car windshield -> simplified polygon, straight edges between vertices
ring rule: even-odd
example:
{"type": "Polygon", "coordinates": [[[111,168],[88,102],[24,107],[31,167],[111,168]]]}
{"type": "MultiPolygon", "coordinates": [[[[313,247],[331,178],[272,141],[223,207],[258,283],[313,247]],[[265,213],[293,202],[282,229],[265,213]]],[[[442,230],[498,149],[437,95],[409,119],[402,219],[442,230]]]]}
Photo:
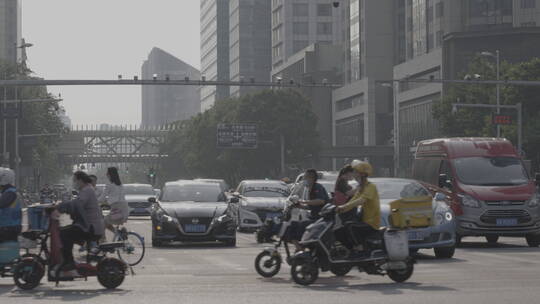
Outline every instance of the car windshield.
{"type": "Polygon", "coordinates": [[[125,184],[123,188],[124,188],[124,193],[127,195],[155,195],[153,188],[149,185],[131,185],[125,184]]]}
{"type": "Polygon", "coordinates": [[[380,182],[374,182],[377,188],[379,195],[380,199],[389,200],[393,200],[411,198],[423,196],[431,196],[430,192],[419,183],[414,181],[389,181],[385,180],[380,182]]]}
{"type": "Polygon", "coordinates": [[[520,159],[513,157],[470,157],[466,158],[462,158],[454,159],[453,162],[459,180],[463,183],[468,185],[491,186],[519,185],[528,183],[529,179],[525,169],[520,159]]]}
{"type": "Polygon", "coordinates": [[[225,201],[225,197],[223,193],[218,184],[210,183],[202,185],[173,185],[165,187],[160,202],[180,202],[184,201],[205,202],[210,202],[225,201]]]}
{"type": "Polygon", "coordinates": [[[242,195],[246,197],[287,197],[289,194],[289,189],[286,187],[261,186],[260,186],[247,186],[244,190],[242,195]]]}

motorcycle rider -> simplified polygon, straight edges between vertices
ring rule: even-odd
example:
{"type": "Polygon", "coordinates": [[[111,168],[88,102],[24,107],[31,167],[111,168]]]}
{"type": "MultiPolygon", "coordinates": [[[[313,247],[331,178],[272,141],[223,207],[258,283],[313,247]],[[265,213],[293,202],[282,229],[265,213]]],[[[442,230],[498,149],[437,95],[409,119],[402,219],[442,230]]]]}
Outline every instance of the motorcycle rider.
{"type": "Polygon", "coordinates": [[[74,173],[73,178],[74,188],[78,190],[79,194],[77,198],[73,200],[61,203],[57,206],[57,210],[62,213],[69,213],[73,221],[72,225],[61,228],[60,233],[60,237],[62,244],[62,253],[64,266],[63,271],[75,270],[75,264],[72,250],[75,243],[81,243],[90,239],[97,239],[104,234],[104,223],[94,190],[91,185],[91,180],[85,172],[79,171],[74,173]]]}
{"type": "MultiPolygon", "coordinates": [[[[361,206],[361,216],[356,219],[361,221],[350,226],[353,233],[353,239],[358,239],[354,236],[360,236],[363,244],[364,250],[367,248],[364,241],[366,236],[376,232],[379,230],[381,220],[379,194],[376,186],[368,181],[368,177],[372,175],[373,169],[369,163],[364,161],[354,161],[352,164],[355,178],[359,184],[359,191],[345,204],[337,207],[337,212],[342,214],[361,206]]],[[[354,255],[357,253],[351,253],[354,255]]]]}
{"type": "Polygon", "coordinates": [[[290,236],[291,242],[296,246],[296,251],[300,251],[302,248],[299,243],[300,240],[307,226],[320,218],[319,212],[321,211],[323,206],[329,202],[328,194],[325,188],[321,184],[317,183],[318,177],[318,172],[314,169],[307,169],[304,174],[304,178],[309,195],[308,200],[302,200],[298,201],[299,207],[310,210],[310,215],[309,220],[301,222],[296,222],[296,225],[290,227],[290,236]]]}
{"type": "Polygon", "coordinates": [[[0,242],[5,241],[17,241],[17,237],[22,229],[22,211],[20,202],[18,202],[16,189],[14,185],[15,175],[12,169],[0,167],[0,194],[1,192],[0,201],[0,242]]]}
{"type": "MultiPolygon", "coordinates": [[[[354,168],[350,165],[346,165],[340,170],[334,187],[333,204],[339,206],[346,204],[357,192],[359,188],[354,188],[348,183],[354,179],[354,168]]],[[[351,240],[348,232],[347,232],[345,227],[341,227],[335,231],[336,239],[342,244],[350,250],[353,250],[354,244],[353,240],[351,240]]],[[[340,214],[340,219],[343,224],[354,220],[357,216],[358,209],[353,207],[350,211],[340,214]]]]}
{"type": "Polygon", "coordinates": [[[43,188],[40,191],[40,198],[42,203],[52,203],[53,197],[54,192],[48,184],[45,184],[43,188]]]}

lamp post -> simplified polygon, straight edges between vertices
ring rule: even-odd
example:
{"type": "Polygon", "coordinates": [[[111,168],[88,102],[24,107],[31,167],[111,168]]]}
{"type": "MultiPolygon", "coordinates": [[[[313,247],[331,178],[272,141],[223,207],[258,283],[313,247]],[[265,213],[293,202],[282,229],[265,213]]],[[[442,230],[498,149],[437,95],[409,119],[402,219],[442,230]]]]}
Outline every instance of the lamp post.
{"type": "MultiPolygon", "coordinates": [[[[482,56],[495,58],[496,62],[496,80],[499,81],[500,79],[500,51],[496,50],[494,55],[492,52],[485,51],[480,53],[482,56]]],[[[500,85],[501,84],[497,83],[496,88],[496,102],[497,106],[496,108],[497,114],[500,114],[500,85]]],[[[497,137],[501,137],[501,130],[500,125],[497,125],[497,137]]]]}

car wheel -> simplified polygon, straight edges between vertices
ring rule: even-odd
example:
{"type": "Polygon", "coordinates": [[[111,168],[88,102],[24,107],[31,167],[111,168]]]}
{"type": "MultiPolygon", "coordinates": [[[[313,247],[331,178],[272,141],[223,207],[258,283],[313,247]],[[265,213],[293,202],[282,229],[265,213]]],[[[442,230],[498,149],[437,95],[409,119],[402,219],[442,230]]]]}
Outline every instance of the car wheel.
{"type": "Polygon", "coordinates": [[[163,243],[161,241],[154,239],[152,239],[152,247],[159,248],[157,247],[162,247],[163,243]]]}
{"type": "Polygon", "coordinates": [[[490,235],[485,237],[488,243],[494,245],[492,244],[496,244],[498,242],[499,236],[495,235],[490,235]]]}
{"type": "Polygon", "coordinates": [[[539,247],[540,245],[540,234],[531,234],[526,236],[526,240],[529,247],[539,247]]]}
{"type": "Polygon", "coordinates": [[[226,246],[231,247],[236,247],[236,238],[228,240],[227,240],[224,242],[226,246]]]}
{"type": "Polygon", "coordinates": [[[449,259],[453,257],[455,253],[455,247],[437,247],[439,248],[434,248],[434,252],[436,257],[439,259],[449,259]]]}

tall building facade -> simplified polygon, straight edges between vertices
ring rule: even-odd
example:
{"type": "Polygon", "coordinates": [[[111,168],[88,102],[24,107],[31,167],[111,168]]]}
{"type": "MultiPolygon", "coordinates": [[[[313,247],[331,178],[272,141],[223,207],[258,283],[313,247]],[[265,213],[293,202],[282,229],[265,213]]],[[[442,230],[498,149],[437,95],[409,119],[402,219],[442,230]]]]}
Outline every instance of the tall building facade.
{"type": "MultiPolygon", "coordinates": [[[[158,126],[177,121],[188,119],[200,112],[200,99],[199,88],[192,86],[142,86],[142,118],[141,127],[148,127],[158,126]]],[[[153,48],[149,55],[147,60],[142,64],[142,79],[151,79],[156,76],[159,79],[184,80],[187,76],[191,79],[200,79],[200,73],[197,69],[168,53],[158,48],[153,48]]]]}
{"type": "Polygon", "coordinates": [[[286,62],[289,57],[314,43],[321,43],[337,45],[341,43],[343,38],[342,27],[342,10],[334,8],[331,1],[326,0],[272,0],[272,69],[278,69],[286,62]]]}
{"type": "MultiPolygon", "coordinates": [[[[229,52],[229,68],[231,81],[269,81],[270,77],[272,56],[271,37],[271,0],[230,0],[229,3],[229,43],[230,47],[229,52]]],[[[237,97],[261,88],[244,86],[230,87],[230,96],[237,97]]]]}
{"type": "Polygon", "coordinates": [[[0,0],[0,61],[5,61],[3,62],[14,64],[20,56],[21,50],[16,47],[21,40],[22,26],[22,16],[21,12],[22,8],[21,0],[0,0]]]}
{"type": "MultiPolygon", "coordinates": [[[[203,76],[209,81],[228,81],[230,77],[229,68],[229,0],[201,0],[200,10],[201,46],[201,76],[203,76]]],[[[229,87],[225,86],[203,86],[200,88],[201,102],[201,111],[205,111],[214,105],[215,102],[229,97],[229,87]]]]}
{"type": "MultiPolygon", "coordinates": [[[[344,44],[346,50],[343,56],[345,86],[334,91],[332,95],[333,145],[344,150],[348,148],[356,153],[347,157],[366,158],[376,165],[379,175],[389,175],[392,168],[392,156],[389,148],[393,121],[392,116],[392,90],[378,85],[377,80],[392,79],[394,56],[394,23],[391,22],[394,10],[394,0],[351,0],[341,2],[343,12],[349,12],[345,19],[348,28],[346,40],[344,44]]],[[[339,167],[349,159],[344,158],[335,160],[335,166],[339,167]]]]}
{"type": "MultiPolygon", "coordinates": [[[[467,0],[463,1],[447,0],[399,0],[396,5],[395,17],[396,23],[396,63],[393,73],[393,79],[430,79],[458,79],[465,71],[471,59],[483,52],[500,52],[501,61],[516,62],[525,61],[537,56],[540,42],[540,0],[467,0]]],[[[443,97],[445,87],[441,84],[423,83],[402,83],[397,90],[396,98],[399,105],[399,167],[402,175],[410,175],[413,156],[412,149],[418,141],[439,136],[437,124],[432,115],[433,105],[443,97]]]]}

